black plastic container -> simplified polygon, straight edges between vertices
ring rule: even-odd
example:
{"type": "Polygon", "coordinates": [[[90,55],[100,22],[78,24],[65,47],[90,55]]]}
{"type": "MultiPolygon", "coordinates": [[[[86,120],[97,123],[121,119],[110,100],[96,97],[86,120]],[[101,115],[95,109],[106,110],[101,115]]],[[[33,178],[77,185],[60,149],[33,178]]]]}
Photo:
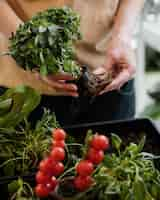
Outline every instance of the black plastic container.
{"type": "Polygon", "coordinates": [[[134,120],[117,121],[105,122],[101,122],[89,124],[78,125],[74,125],[69,127],[65,127],[65,129],[68,133],[73,135],[79,139],[79,138],[83,139],[87,131],[87,130],[92,129],[94,133],[98,132],[102,134],[107,134],[105,135],[110,136],[110,133],[114,133],[119,135],[122,139],[122,140],[127,142],[125,143],[133,142],[138,143],[144,132],[146,135],[146,143],[145,147],[150,145],[150,148],[147,147],[145,150],[156,154],[160,154],[160,133],[156,126],[151,120],[147,119],[132,119],[134,120]]]}
{"type": "MultiPolygon", "coordinates": [[[[78,138],[76,139],[82,138],[84,137],[87,131],[88,130],[92,128],[93,132],[97,132],[105,134],[109,137],[110,133],[115,133],[122,137],[123,140],[127,140],[127,142],[139,142],[141,133],[145,133],[147,137],[146,142],[146,147],[148,152],[152,152],[160,155],[160,134],[154,123],[151,120],[147,119],[134,119],[136,120],[131,120],[121,121],[93,123],[80,125],[76,125],[68,127],[64,127],[64,128],[68,134],[71,134],[78,138]]],[[[7,184],[14,180],[18,179],[20,177],[18,176],[14,176],[12,177],[0,177],[0,190],[1,196],[3,200],[7,199],[7,184]]],[[[35,174],[33,173],[27,176],[22,176],[23,180],[28,182],[30,183],[34,183],[34,180],[35,174]]]]}
{"type": "MultiPolygon", "coordinates": [[[[88,129],[92,129],[93,131],[97,131],[105,133],[105,134],[114,132],[121,135],[124,133],[131,132],[144,132],[148,135],[153,135],[157,137],[160,137],[160,133],[156,126],[154,122],[153,122],[149,119],[143,118],[145,119],[141,118],[139,119],[123,120],[117,121],[101,122],[78,125],[75,125],[67,127],[64,127],[65,130],[70,133],[74,134],[75,137],[77,133],[78,134],[85,134],[88,129]]],[[[159,143],[160,145],[160,140],[159,143]]]]}

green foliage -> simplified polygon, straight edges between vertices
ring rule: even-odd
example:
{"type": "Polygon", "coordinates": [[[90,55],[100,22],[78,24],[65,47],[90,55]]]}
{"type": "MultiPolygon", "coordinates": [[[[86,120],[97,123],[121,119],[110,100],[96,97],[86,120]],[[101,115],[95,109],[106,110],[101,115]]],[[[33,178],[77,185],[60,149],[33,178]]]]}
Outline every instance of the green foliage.
{"type": "Polygon", "coordinates": [[[19,180],[12,181],[8,186],[8,191],[11,197],[10,199],[13,200],[39,200],[39,198],[36,198],[34,195],[33,189],[31,187],[28,183],[23,181],[22,179],[17,179],[19,180]]]}
{"type": "MultiPolygon", "coordinates": [[[[75,168],[76,164],[80,159],[83,154],[83,149],[79,155],[77,150],[86,146],[81,144],[73,142],[74,143],[67,143],[66,146],[67,157],[65,161],[65,172],[58,178],[59,182],[58,195],[63,196],[63,199],[86,200],[91,200],[95,199],[102,200],[160,200],[160,171],[155,167],[154,162],[155,160],[160,158],[159,156],[155,156],[150,153],[142,152],[145,142],[145,137],[142,138],[139,144],[131,143],[124,148],[123,146],[123,142],[119,136],[112,134],[111,137],[113,151],[110,153],[106,152],[104,162],[97,167],[92,175],[95,181],[93,185],[86,191],[77,193],[72,184],[73,178],[75,175],[75,168]],[[74,155],[74,161],[72,160],[74,155]]],[[[17,197],[22,197],[27,200],[31,200],[35,199],[33,192],[29,185],[27,185],[21,180],[12,182],[9,186],[9,190],[12,195],[12,199],[19,200],[17,197]],[[24,192],[28,190],[28,193],[24,192]]],[[[85,144],[87,144],[92,136],[92,131],[89,131],[87,135],[85,140],[85,144]]]]}
{"type": "Polygon", "coordinates": [[[73,42],[74,42],[81,38],[80,29],[80,17],[70,8],[65,7],[63,8],[57,8],[49,9],[45,11],[41,12],[36,15],[30,20],[19,27],[15,34],[10,39],[10,53],[14,58],[17,62],[21,66],[25,69],[31,69],[38,68],[38,69],[42,75],[53,74],[61,72],[66,72],[71,74],[76,77],[80,75],[80,69],[74,60],[74,55],[73,42]]]}
{"type": "Polygon", "coordinates": [[[25,174],[32,171],[33,170],[35,170],[39,162],[49,150],[49,149],[51,142],[51,134],[50,132],[52,128],[55,128],[59,126],[57,122],[54,114],[49,112],[50,111],[45,110],[42,119],[37,122],[35,128],[32,128],[29,122],[26,119],[25,122],[21,126],[8,128],[0,128],[0,169],[1,173],[3,170],[3,175],[20,175],[25,174]]]}
{"type": "MultiPolygon", "coordinates": [[[[40,160],[48,153],[52,138],[51,133],[52,129],[59,127],[59,125],[54,114],[49,112],[51,111],[45,109],[41,120],[37,121],[34,127],[31,122],[27,119],[30,113],[36,108],[40,101],[40,95],[32,89],[28,87],[23,86],[19,86],[19,87],[7,90],[4,94],[0,96],[0,176],[17,176],[25,175],[36,170],[37,167],[40,160]]],[[[33,188],[27,183],[23,182],[24,181],[20,179],[12,182],[8,185],[8,190],[10,195],[9,199],[14,200],[40,200],[34,196],[33,188]]]]}
{"type": "Polygon", "coordinates": [[[99,167],[93,175],[95,180],[95,184],[87,191],[81,193],[74,198],[76,200],[90,200],[94,199],[103,200],[160,200],[160,171],[157,170],[154,164],[154,159],[158,159],[160,157],[157,157],[152,154],[142,152],[144,145],[145,141],[145,137],[143,137],[139,144],[131,143],[123,149],[122,149],[121,145],[122,141],[117,135],[113,134],[111,138],[113,146],[113,153],[106,153],[104,161],[99,167]]]}
{"type": "Polygon", "coordinates": [[[112,134],[112,146],[118,151],[119,151],[121,146],[122,142],[121,138],[117,135],[116,134],[112,134]]]}
{"type": "Polygon", "coordinates": [[[10,127],[14,127],[18,124],[34,110],[40,102],[41,97],[40,96],[36,91],[31,88],[23,86],[19,86],[19,87],[11,89],[9,89],[1,96],[0,97],[0,128],[5,128],[5,127],[9,128],[10,127]]]}
{"type": "Polygon", "coordinates": [[[160,119],[160,103],[159,102],[155,102],[145,107],[144,111],[139,115],[142,117],[148,117],[153,119],[156,120],[160,119]]]}

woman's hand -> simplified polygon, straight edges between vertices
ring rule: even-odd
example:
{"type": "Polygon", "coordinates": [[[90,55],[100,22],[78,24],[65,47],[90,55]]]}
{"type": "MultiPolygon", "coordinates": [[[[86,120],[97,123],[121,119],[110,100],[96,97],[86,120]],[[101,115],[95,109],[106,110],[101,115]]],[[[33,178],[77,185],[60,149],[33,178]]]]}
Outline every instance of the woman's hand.
{"type": "Polygon", "coordinates": [[[116,90],[120,89],[123,85],[125,83],[129,80],[132,79],[135,72],[135,58],[134,51],[131,46],[131,42],[132,34],[134,30],[137,19],[138,15],[139,16],[142,9],[145,1],[143,0],[133,0],[135,1],[127,0],[121,0],[119,4],[118,12],[113,20],[112,37],[112,38],[108,44],[108,46],[106,54],[106,61],[104,67],[99,68],[96,73],[102,76],[102,71],[108,73],[112,73],[113,77],[111,84],[107,85],[104,90],[99,93],[102,94],[109,91],[116,90]],[[129,14],[132,13],[132,15],[129,14]]]}
{"type": "Polygon", "coordinates": [[[94,73],[103,79],[104,74],[106,73],[111,74],[113,79],[112,79],[111,83],[104,88],[100,93],[100,95],[106,92],[108,92],[114,90],[118,90],[127,82],[131,79],[132,79],[134,74],[135,74],[135,57],[133,48],[131,46],[131,40],[123,40],[119,37],[113,37],[115,38],[111,39],[108,45],[106,55],[106,61],[103,67],[97,69],[94,73]]]}
{"type": "Polygon", "coordinates": [[[39,79],[43,81],[45,82],[43,83],[49,84],[47,85],[52,88],[57,92],[55,92],[57,97],[57,95],[66,96],[70,96],[77,97],[78,95],[77,91],[78,89],[76,85],[72,83],[66,83],[66,81],[71,81],[75,79],[70,75],[68,74],[63,73],[65,74],[50,75],[46,76],[43,77],[38,74],[35,76],[39,79]]]}

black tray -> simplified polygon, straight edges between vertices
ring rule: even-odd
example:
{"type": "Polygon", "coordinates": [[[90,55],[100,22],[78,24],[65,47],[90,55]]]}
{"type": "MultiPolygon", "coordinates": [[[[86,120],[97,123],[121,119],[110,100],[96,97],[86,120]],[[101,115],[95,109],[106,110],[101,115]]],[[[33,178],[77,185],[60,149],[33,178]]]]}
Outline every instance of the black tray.
{"type": "Polygon", "coordinates": [[[83,124],[79,125],[67,126],[63,128],[67,131],[67,132],[77,134],[77,132],[83,134],[84,132],[85,134],[88,129],[92,129],[93,131],[97,131],[107,133],[115,132],[116,134],[120,134],[120,135],[124,132],[132,131],[133,132],[146,132],[146,134],[153,135],[160,135],[160,133],[157,128],[153,121],[147,118],[138,118],[136,119],[125,120],[113,121],[102,122],[83,124]]]}
{"type": "MultiPolygon", "coordinates": [[[[158,150],[155,152],[160,155],[160,147],[159,149],[160,143],[160,134],[154,123],[151,120],[147,119],[131,119],[133,120],[118,121],[102,122],[86,124],[69,126],[70,127],[64,127],[67,133],[72,134],[76,137],[79,138],[83,138],[86,133],[88,129],[92,129],[95,132],[97,132],[105,134],[109,136],[111,132],[112,133],[115,133],[119,135],[123,138],[126,138],[129,133],[134,133],[131,138],[132,142],[136,141],[136,139],[138,143],[140,133],[145,132],[147,136],[147,138],[146,142],[152,143],[151,144],[151,149],[152,151],[152,146],[157,147],[158,150]]],[[[5,192],[6,191],[1,189],[10,182],[19,178],[20,176],[13,176],[11,177],[0,177],[0,191],[3,197],[3,192],[5,192]]],[[[25,181],[30,182],[34,182],[35,173],[33,173],[28,175],[22,176],[21,177],[25,181]]]]}

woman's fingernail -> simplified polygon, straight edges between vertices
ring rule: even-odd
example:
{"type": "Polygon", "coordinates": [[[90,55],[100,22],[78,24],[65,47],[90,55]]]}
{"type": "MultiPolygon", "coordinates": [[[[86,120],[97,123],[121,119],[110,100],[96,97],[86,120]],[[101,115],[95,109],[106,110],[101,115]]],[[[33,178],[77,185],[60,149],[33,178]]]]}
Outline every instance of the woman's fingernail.
{"type": "Polygon", "coordinates": [[[100,95],[104,94],[104,91],[103,91],[98,94],[100,95]]]}
{"type": "Polygon", "coordinates": [[[74,85],[73,84],[73,89],[77,91],[78,89],[78,87],[74,85]]]}

